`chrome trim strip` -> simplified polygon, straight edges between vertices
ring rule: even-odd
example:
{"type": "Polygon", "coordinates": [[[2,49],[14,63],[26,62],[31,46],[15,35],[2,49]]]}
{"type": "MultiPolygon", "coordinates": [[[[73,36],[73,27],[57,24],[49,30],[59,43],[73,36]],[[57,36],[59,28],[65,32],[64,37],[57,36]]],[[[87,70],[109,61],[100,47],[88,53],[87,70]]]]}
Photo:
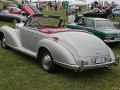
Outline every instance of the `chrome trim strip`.
{"type": "Polygon", "coordinates": [[[120,40],[104,40],[104,42],[108,43],[113,42],[120,42],[120,40]]]}

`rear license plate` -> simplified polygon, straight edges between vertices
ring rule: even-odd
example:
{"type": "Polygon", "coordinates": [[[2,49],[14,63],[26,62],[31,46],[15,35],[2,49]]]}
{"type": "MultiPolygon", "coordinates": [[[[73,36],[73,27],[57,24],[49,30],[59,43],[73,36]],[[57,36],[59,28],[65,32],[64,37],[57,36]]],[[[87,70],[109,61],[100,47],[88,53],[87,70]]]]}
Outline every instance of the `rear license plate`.
{"type": "Polygon", "coordinates": [[[97,56],[99,57],[95,57],[96,64],[105,63],[105,58],[103,57],[97,56]]]}

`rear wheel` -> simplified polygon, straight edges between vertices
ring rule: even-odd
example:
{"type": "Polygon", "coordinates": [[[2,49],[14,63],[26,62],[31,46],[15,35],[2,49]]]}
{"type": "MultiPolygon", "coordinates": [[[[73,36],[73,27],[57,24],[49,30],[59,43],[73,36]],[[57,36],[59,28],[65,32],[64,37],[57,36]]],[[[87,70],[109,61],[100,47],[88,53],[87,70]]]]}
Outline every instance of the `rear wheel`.
{"type": "Polygon", "coordinates": [[[2,36],[1,40],[1,44],[2,48],[3,48],[7,49],[8,47],[6,43],[6,40],[4,36],[2,36]]]}
{"type": "Polygon", "coordinates": [[[39,60],[40,66],[42,69],[43,70],[47,72],[51,73],[55,72],[55,66],[56,66],[53,61],[53,58],[51,54],[47,49],[43,49],[41,52],[40,54],[39,52],[39,60]]]}

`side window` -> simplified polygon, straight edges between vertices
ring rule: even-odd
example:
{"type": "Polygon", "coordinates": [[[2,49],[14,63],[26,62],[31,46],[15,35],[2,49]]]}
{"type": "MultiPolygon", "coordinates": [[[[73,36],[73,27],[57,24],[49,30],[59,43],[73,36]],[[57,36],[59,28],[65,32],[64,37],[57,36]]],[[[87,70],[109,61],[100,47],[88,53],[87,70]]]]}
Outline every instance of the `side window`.
{"type": "Polygon", "coordinates": [[[88,27],[93,27],[93,23],[91,19],[88,19],[86,25],[88,27]]]}
{"type": "Polygon", "coordinates": [[[120,9],[114,9],[116,10],[112,10],[115,11],[120,11],[120,9]]]}
{"type": "Polygon", "coordinates": [[[81,18],[78,23],[78,25],[86,26],[86,18],[81,18]]]}
{"type": "Polygon", "coordinates": [[[30,17],[27,22],[25,26],[29,27],[33,27],[34,25],[34,24],[38,23],[37,18],[33,18],[32,16],[32,18],[30,17]]]}
{"type": "Polygon", "coordinates": [[[28,28],[33,28],[30,24],[32,23],[29,23],[33,20],[29,18],[26,23],[25,26],[28,28]]]}
{"type": "Polygon", "coordinates": [[[36,18],[33,17],[29,18],[29,19],[26,24],[25,26],[28,28],[31,28],[31,30],[37,30],[41,28],[41,23],[38,21],[40,21],[39,18],[36,18]]]}

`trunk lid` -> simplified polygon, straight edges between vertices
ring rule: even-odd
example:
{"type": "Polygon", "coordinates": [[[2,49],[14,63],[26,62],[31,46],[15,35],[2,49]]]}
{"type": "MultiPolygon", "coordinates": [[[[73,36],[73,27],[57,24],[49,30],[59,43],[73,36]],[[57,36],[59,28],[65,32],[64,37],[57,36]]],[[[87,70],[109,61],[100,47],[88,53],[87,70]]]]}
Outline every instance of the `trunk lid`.
{"type": "Polygon", "coordinates": [[[57,35],[62,36],[63,40],[64,38],[63,43],[67,43],[65,42],[69,43],[68,46],[68,47],[72,46],[73,49],[76,50],[79,55],[80,56],[84,57],[91,56],[106,55],[110,54],[109,53],[108,49],[106,45],[102,40],[95,36],[87,33],[81,32],[65,32],[61,33],[57,33],[57,35]]]}

